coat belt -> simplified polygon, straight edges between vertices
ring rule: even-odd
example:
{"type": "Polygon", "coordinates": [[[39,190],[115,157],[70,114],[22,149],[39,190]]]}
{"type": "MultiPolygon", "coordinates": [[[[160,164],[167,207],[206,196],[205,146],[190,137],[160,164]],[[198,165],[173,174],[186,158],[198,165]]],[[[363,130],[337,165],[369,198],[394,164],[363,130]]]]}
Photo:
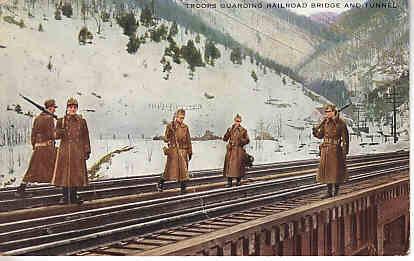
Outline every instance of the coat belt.
{"type": "Polygon", "coordinates": [[[326,143],[331,144],[335,144],[335,145],[340,143],[340,139],[330,138],[324,138],[323,142],[326,143]]]}
{"type": "Polygon", "coordinates": [[[44,147],[49,146],[53,144],[53,140],[47,140],[49,141],[39,142],[35,143],[35,148],[42,147],[44,147]]]}

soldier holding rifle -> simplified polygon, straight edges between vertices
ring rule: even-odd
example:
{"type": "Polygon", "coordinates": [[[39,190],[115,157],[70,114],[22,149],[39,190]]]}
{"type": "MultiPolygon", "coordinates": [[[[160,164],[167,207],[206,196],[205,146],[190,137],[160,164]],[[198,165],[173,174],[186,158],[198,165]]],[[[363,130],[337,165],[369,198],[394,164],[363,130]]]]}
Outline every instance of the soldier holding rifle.
{"type": "MultiPolygon", "coordinates": [[[[33,151],[28,168],[19,187],[17,189],[16,196],[23,197],[25,194],[27,183],[39,182],[40,183],[50,183],[52,179],[56,156],[55,139],[55,130],[54,113],[57,107],[54,99],[44,101],[44,107],[38,104],[34,105],[42,110],[42,111],[35,119],[32,127],[31,140],[33,151]]],[[[25,96],[21,96],[32,104],[36,104],[25,96]]]]}
{"type": "Polygon", "coordinates": [[[53,185],[62,187],[63,198],[60,203],[67,204],[76,203],[80,205],[83,201],[78,197],[77,192],[78,188],[88,185],[88,178],[87,174],[86,161],[89,157],[91,152],[90,146],[89,133],[86,121],[81,115],[77,114],[78,106],[77,99],[71,98],[67,102],[67,114],[62,118],[58,119],[56,129],[56,138],[61,139],[60,145],[58,151],[52,182],[53,185]]]}
{"type": "MultiPolygon", "coordinates": [[[[345,121],[339,117],[339,111],[337,110],[335,105],[329,104],[324,106],[325,114],[325,118],[318,126],[314,126],[312,131],[314,136],[319,139],[324,139],[320,147],[320,163],[317,177],[317,181],[324,184],[327,184],[328,188],[328,193],[324,198],[335,196],[339,194],[339,184],[343,183],[347,178],[346,161],[346,156],[349,152],[349,135],[345,121]]],[[[342,110],[350,105],[348,105],[341,109],[342,110]]]]}

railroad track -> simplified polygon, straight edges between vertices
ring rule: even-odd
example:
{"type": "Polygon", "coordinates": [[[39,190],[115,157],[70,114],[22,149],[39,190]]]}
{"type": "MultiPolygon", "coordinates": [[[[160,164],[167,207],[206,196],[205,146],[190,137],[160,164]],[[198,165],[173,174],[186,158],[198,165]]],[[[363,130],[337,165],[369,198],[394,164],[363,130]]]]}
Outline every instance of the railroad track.
{"type": "MultiPolygon", "coordinates": [[[[218,189],[178,196],[84,211],[74,213],[34,219],[17,221],[0,225],[0,251],[7,255],[58,255],[71,254],[104,244],[108,244],[148,234],[160,230],[182,225],[231,213],[238,212],[264,205],[282,201],[303,194],[307,194],[318,191],[326,187],[315,182],[313,174],[305,174],[300,176],[288,177],[256,183],[234,188],[218,189]]],[[[401,158],[390,159],[381,162],[371,159],[371,164],[367,160],[364,165],[354,163],[349,165],[350,183],[371,179],[399,171],[408,170],[408,156],[401,158]]]]}
{"type": "MultiPolygon", "coordinates": [[[[116,178],[91,182],[90,185],[80,190],[80,195],[87,201],[112,197],[124,196],[152,192],[156,191],[155,185],[159,178],[160,174],[153,174],[140,176],[116,178]]],[[[44,206],[48,206],[57,204],[61,196],[61,189],[48,185],[40,185],[30,187],[26,190],[32,196],[23,198],[17,198],[13,195],[17,188],[6,188],[0,190],[0,212],[44,206]]],[[[298,161],[291,161],[287,162],[257,165],[247,171],[247,176],[253,178],[266,176],[270,174],[282,174],[295,171],[314,170],[319,164],[319,160],[302,160],[298,161]]],[[[222,169],[212,169],[208,170],[194,171],[190,173],[191,178],[187,186],[196,186],[215,183],[223,181],[222,169]]],[[[408,152],[399,152],[363,155],[349,157],[346,164],[363,163],[368,160],[375,159],[379,161],[394,158],[402,158],[408,156],[408,152]]],[[[176,182],[166,182],[165,187],[168,189],[178,188],[176,182]]]]}

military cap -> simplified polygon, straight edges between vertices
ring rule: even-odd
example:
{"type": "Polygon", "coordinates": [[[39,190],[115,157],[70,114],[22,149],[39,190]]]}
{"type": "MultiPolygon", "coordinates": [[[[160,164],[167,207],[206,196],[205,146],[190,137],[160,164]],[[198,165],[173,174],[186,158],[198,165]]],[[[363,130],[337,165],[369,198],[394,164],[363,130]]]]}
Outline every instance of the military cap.
{"type": "Polygon", "coordinates": [[[45,101],[44,104],[45,108],[48,108],[53,106],[53,107],[57,108],[59,106],[56,106],[56,103],[54,99],[49,99],[45,101]]]}
{"type": "Polygon", "coordinates": [[[238,119],[242,120],[242,119],[241,115],[237,113],[235,117],[234,116],[234,120],[238,119]]]}
{"type": "Polygon", "coordinates": [[[71,97],[72,98],[69,98],[67,102],[67,106],[71,105],[75,105],[78,106],[78,102],[75,98],[71,97]]]}

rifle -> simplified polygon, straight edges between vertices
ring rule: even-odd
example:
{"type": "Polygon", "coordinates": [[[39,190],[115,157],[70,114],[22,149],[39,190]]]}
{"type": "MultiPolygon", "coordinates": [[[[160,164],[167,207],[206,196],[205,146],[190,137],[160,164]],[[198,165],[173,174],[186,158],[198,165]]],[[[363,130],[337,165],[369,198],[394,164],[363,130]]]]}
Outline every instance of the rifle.
{"type": "Polygon", "coordinates": [[[52,116],[53,118],[58,119],[58,118],[59,117],[54,114],[50,112],[44,107],[35,102],[29,98],[24,96],[25,95],[20,94],[18,95],[22,97],[22,98],[30,103],[43,112],[47,114],[52,116]]]}
{"type": "Polygon", "coordinates": [[[338,113],[344,110],[351,105],[352,105],[352,102],[350,102],[350,103],[342,107],[338,110],[338,113]]]}

